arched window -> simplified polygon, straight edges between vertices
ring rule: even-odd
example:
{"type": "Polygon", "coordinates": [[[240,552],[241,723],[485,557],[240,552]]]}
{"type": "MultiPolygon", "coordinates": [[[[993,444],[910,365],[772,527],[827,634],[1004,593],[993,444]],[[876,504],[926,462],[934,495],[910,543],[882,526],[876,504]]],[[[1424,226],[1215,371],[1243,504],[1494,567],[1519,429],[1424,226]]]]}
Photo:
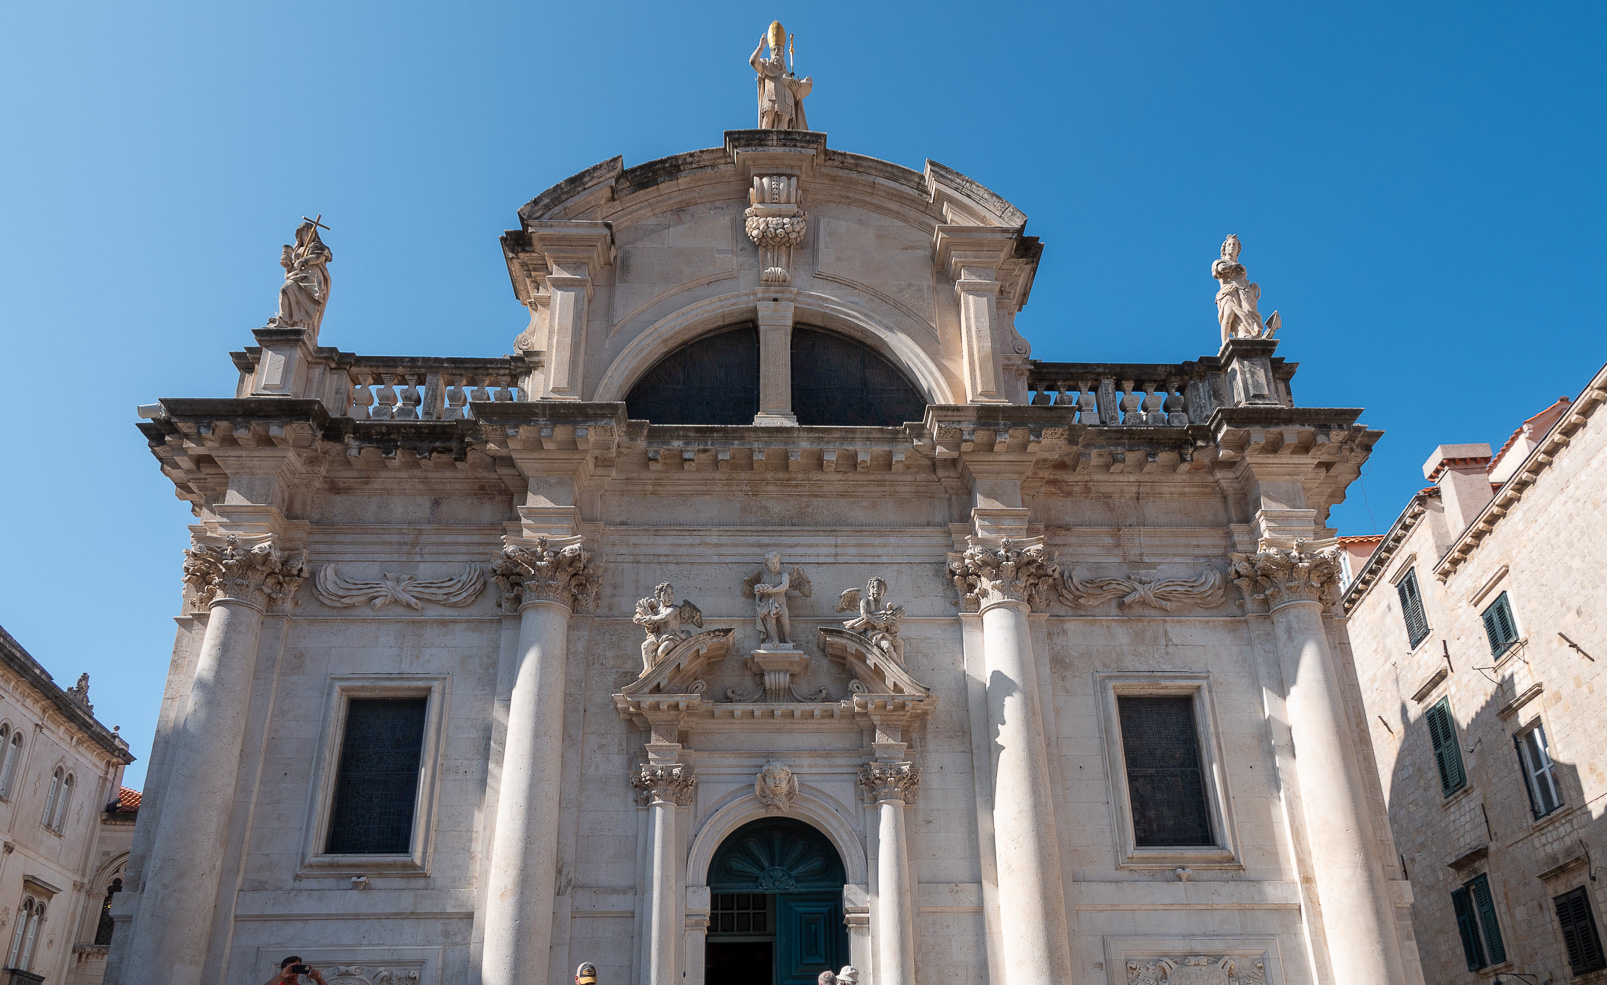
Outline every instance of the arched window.
{"type": "Polygon", "coordinates": [[[6,968],[29,971],[39,926],[45,915],[45,904],[30,895],[25,895],[18,909],[14,932],[6,963],[6,968]]]}
{"type": "Polygon", "coordinates": [[[110,945],[115,926],[111,911],[115,895],[123,890],[123,881],[120,877],[113,880],[106,893],[100,911],[95,935],[93,943],[97,945],[110,945]]]}
{"type": "Polygon", "coordinates": [[[74,774],[68,774],[62,784],[61,791],[57,799],[55,814],[50,825],[58,834],[62,831],[66,821],[72,794],[75,784],[75,778],[74,774]]]}
{"type": "Polygon", "coordinates": [[[792,408],[800,426],[869,426],[896,427],[907,421],[918,421],[925,415],[926,399],[897,366],[870,348],[843,335],[800,326],[793,329],[791,353],[792,408]]]}
{"type": "Polygon", "coordinates": [[[64,771],[62,767],[58,767],[53,771],[51,785],[45,802],[41,823],[48,827],[52,827],[57,803],[60,796],[64,777],[64,771]]]}
{"type": "Polygon", "coordinates": [[[629,417],[667,425],[751,425],[759,407],[759,349],[757,329],[753,326],[742,326],[702,337],[670,353],[638,380],[625,399],[629,417]]]}
{"type": "Polygon", "coordinates": [[[11,798],[15,776],[22,756],[23,734],[21,730],[17,728],[12,735],[9,743],[3,751],[3,763],[0,763],[0,796],[11,798]]]}
{"type": "Polygon", "coordinates": [[[11,727],[9,723],[0,724],[0,797],[9,797],[9,777],[12,748],[10,743],[11,735],[11,727]]]}

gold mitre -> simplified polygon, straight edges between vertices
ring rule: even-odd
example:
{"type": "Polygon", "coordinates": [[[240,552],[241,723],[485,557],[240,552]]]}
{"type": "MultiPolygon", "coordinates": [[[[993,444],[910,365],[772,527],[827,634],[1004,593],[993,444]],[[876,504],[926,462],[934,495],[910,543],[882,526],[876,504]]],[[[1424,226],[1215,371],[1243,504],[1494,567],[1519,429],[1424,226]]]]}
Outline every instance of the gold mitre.
{"type": "Polygon", "coordinates": [[[775,19],[770,25],[767,34],[768,44],[772,52],[784,52],[786,44],[787,35],[780,21],[775,19]]]}

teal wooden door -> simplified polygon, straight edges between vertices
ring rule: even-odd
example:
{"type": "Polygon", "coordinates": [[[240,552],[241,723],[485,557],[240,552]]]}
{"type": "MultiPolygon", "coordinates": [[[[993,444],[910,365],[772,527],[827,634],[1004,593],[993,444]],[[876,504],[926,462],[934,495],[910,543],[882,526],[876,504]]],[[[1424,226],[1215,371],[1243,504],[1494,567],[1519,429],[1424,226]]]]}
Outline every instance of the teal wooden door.
{"type": "Polygon", "coordinates": [[[776,985],[815,985],[821,971],[838,969],[848,963],[848,942],[839,892],[797,892],[776,894],[776,985]]]}

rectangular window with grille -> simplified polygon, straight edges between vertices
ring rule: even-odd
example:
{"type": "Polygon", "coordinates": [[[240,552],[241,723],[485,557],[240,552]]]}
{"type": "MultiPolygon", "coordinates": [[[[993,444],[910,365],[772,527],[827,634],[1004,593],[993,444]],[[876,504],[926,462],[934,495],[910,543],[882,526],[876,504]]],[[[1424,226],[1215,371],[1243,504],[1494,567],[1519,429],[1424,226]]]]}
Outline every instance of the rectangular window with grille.
{"type": "Polygon", "coordinates": [[[1117,700],[1136,846],[1141,847],[1206,846],[1215,844],[1192,696],[1159,696],[1119,695],[1117,700]]]}
{"type": "Polygon", "coordinates": [[[1415,649],[1430,633],[1420,588],[1415,575],[1415,569],[1410,569],[1398,584],[1397,588],[1410,646],[1415,649]]]}
{"type": "Polygon", "coordinates": [[[354,698],[349,701],[343,734],[326,852],[334,854],[408,854],[411,850],[428,698],[421,697],[354,698]]]}
{"type": "Polygon", "coordinates": [[[1563,938],[1566,955],[1573,975],[1578,975],[1607,968],[1607,954],[1604,950],[1586,888],[1579,887],[1553,899],[1563,938]]]}
{"type": "Polygon", "coordinates": [[[1481,874],[1451,893],[1453,906],[1468,968],[1474,970],[1506,961],[1506,956],[1487,876],[1481,874]]]}
{"type": "Polygon", "coordinates": [[[1442,795],[1447,797],[1463,788],[1467,783],[1454,721],[1450,711],[1448,698],[1443,698],[1430,708],[1425,716],[1432,743],[1434,756],[1442,788],[1442,795]]]}
{"type": "Polygon", "coordinates": [[[1507,592],[1502,592],[1489,607],[1484,610],[1482,618],[1493,657],[1500,657],[1517,642],[1519,637],[1507,592]]]}
{"type": "Polygon", "coordinates": [[[708,936],[713,937],[744,937],[770,939],[776,935],[773,914],[773,893],[717,893],[712,895],[708,936]]]}
{"type": "Polygon", "coordinates": [[[1520,764],[1525,780],[1532,812],[1537,819],[1549,815],[1562,805],[1562,797],[1556,780],[1554,764],[1550,756],[1543,727],[1539,722],[1514,737],[1520,764]]]}

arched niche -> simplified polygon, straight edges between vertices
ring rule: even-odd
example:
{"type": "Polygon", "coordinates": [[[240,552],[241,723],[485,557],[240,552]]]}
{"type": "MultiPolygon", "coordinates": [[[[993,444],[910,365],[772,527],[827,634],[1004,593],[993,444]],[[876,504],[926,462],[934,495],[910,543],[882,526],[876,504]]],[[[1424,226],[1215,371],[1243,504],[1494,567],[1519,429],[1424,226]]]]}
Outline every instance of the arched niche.
{"type": "MultiPolygon", "coordinates": [[[[926,396],[900,367],[873,348],[844,334],[808,325],[797,325],[792,329],[790,354],[792,411],[802,426],[895,426],[924,416],[926,396]]],[[[694,339],[667,354],[642,375],[624,397],[629,417],[667,425],[750,425],[760,404],[760,360],[758,331],[754,324],[724,328],[694,339]]]]}

